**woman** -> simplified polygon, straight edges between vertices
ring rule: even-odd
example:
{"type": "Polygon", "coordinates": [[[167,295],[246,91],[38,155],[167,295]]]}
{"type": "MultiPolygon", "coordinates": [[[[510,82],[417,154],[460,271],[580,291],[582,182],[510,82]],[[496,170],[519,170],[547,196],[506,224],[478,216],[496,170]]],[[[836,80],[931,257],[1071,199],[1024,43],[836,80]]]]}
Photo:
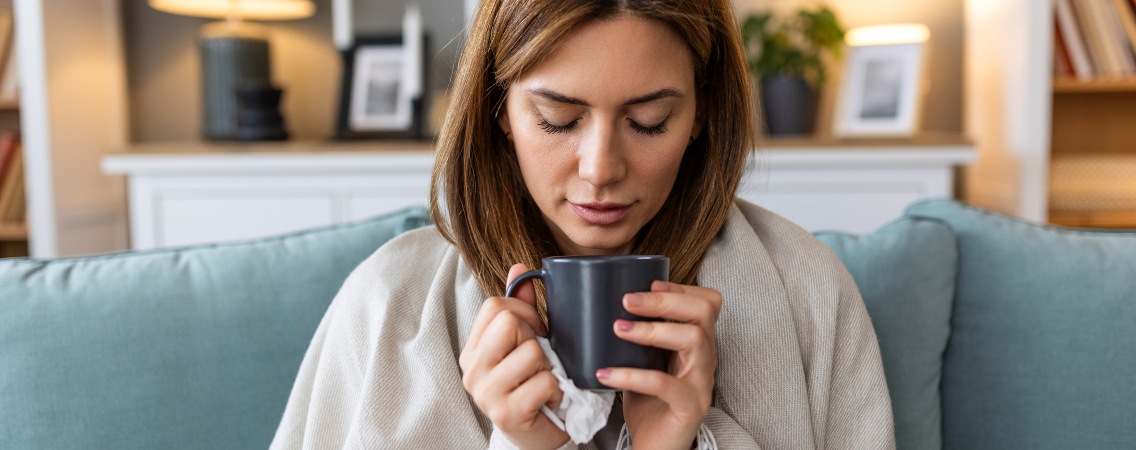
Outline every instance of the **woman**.
{"type": "Polygon", "coordinates": [[[727,0],[485,0],[480,7],[453,88],[453,102],[440,137],[431,202],[436,227],[409,232],[387,243],[353,272],[329,308],[306,355],[272,447],[483,448],[496,444],[531,449],[576,448],[539,410],[542,405],[556,406],[562,394],[534,337],[546,334],[542,295],[529,285],[514,298],[500,298],[507,282],[547,256],[562,254],[663,254],[672,258],[671,283],[655,282],[651,291],[623,298],[628,311],[666,322],[616,322],[611,326],[622,339],[675,351],[669,372],[610,367],[596,373],[606,385],[625,391],[607,425],[586,448],[612,448],[623,426],[637,449],[690,449],[701,426],[706,425],[721,448],[894,448],[890,406],[875,336],[862,301],[850,276],[829,250],[802,229],[761,208],[733,199],[752,137],[752,105],[744,58],[727,0]]]}

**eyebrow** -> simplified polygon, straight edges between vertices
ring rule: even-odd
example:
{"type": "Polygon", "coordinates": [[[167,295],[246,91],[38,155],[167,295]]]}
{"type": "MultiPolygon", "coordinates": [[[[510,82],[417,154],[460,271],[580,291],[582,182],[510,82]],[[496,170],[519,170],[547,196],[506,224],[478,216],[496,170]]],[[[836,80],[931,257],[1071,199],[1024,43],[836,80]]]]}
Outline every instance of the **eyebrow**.
{"type": "MultiPolygon", "coordinates": [[[[669,88],[665,88],[658,91],[642,96],[634,98],[624,103],[624,107],[649,102],[663,98],[672,97],[682,97],[682,93],[675,89],[669,88]]],[[[530,93],[537,95],[556,102],[586,106],[591,106],[586,102],[577,98],[571,97],[549,90],[541,88],[529,89],[530,93]]]]}

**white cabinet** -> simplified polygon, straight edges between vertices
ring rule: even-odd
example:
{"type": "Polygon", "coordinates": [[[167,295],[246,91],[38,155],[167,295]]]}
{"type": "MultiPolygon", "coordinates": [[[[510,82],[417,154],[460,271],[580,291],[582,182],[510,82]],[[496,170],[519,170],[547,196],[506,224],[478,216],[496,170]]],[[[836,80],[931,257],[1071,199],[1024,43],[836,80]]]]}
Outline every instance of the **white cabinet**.
{"type": "Polygon", "coordinates": [[[413,143],[365,144],[323,144],[298,142],[289,144],[225,145],[191,144],[155,144],[133,147],[126,153],[108,155],[103,158],[103,170],[108,173],[128,175],[131,234],[131,249],[142,249],[225,241],[267,236],[360,219],[415,205],[426,205],[434,154],[428,144],[413,143]]]}
{"type": "MultiPolygon", "coordinates": [[[[242,146],[194,144],[149,145],[131,148],[130,152],[104,156],[103,171],[128,176],[132,249],[143,249],[261,237],[365,218],[414,205],[427,205],[433,160],[431,148],[424,144],[291,144],[242,146]]],[[[974,150],[966,144],[813,145],[784,141],[757,151],[750,160],[738,195],[783,215],[810,230],[829,229],[860,233],[869,231],[901,215],[907,204],[922,198],[951,196],[953,167],[973,160],[974,150]]]]}
{"type": "Polygon", "coordinates": [[[807,141],[790,141],[791,145],[775,146],[760,150],[750,160],[738,196],[775,212],[811,231],[832,230],[865,234],[900,216],[907,206],[921,199],[953,196],[954,167],[968,163],[975,157],[973,148],[964,143],[911,144],[907,145],[881,144],[810,146],[807,141]]]}

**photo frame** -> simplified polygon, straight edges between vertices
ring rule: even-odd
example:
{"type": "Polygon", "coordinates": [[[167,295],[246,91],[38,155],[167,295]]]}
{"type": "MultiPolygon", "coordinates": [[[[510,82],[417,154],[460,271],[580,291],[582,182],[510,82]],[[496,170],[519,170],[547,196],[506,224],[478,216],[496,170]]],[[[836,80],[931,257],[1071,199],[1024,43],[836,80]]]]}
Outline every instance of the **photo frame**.
{"type": "MultiPolygon", "coordinates": [[[[409,46],[403,45],[403,36],[399,34],[358,36],[349,48],[342,51],[343,65],[339,113],[337,118],[336,137],[342,139],[377,138],[415,139],[424,137],[424,89],[419,89],[417,93],[408,93],[405,85],[417,83],[419,87],[424,86],[427,71],[425,55],[414,59],[407,54],[409,46]]],[[[426,37],[422,36],[423,42],[417,48],[424,52],[426,37]]]]}
{"type": "Polygon", "coordinates": [[[851,46],[834,115],[833,134],[839,137],[910,137],[917,132],[921,122],[923,97],[926,90],[925,69],[927,52],[925,43],[904,43],[900,44],[851,46]]]}

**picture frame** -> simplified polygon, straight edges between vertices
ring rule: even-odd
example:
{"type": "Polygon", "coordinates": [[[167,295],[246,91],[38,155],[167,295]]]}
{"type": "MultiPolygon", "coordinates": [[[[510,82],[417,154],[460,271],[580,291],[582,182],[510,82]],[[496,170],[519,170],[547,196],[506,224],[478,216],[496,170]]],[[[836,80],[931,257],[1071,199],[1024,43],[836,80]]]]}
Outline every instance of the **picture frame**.
{"type": "Polygon", "coordinates": [[[424,114],[425,94],[423,88],[414,93],[408,93],[405,85],[417,83],[418,87],[424,86],[427,70],[424,53],[426,36],[422,36],[423,43],[416,47],[424,52],[420,58],[410,58],[401,34],[357,36],[350,47],[342,51],[343,73],[336,130],[336,137],[340,139],[370,139],[379,138],[402,139],[416,139],[424,137],[424,114]],[[412,82],[411,77],[418,79],[412,82]]]}
{"type": "Polygon", "coordinates": [[[833,134],[839,137],[909,137],[916,134],[921,124],[923,99],[927,87],[925,70],[927,52],[926,43],[903,43],[898,44],[850,46],[834,115],[833,134]]]}

